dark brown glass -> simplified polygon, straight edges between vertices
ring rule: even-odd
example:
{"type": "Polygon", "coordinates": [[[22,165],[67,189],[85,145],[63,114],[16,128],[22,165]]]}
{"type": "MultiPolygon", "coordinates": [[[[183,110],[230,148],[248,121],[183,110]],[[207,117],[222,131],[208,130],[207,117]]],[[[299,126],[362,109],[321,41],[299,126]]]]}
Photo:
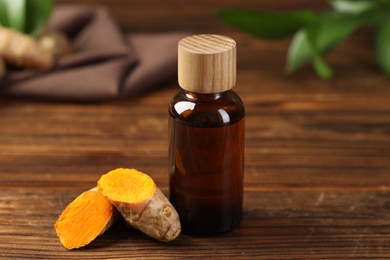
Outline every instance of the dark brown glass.
{"type": "Polygon", "coordinates": [[[239,225],[242,216],[243,194],[244,137],[244,124],[245,118],[244,106],[239,96],[232,90],[214,94],[198,94],[180,90],[172,100],[169,110],[170,116],[169,126],[170,136],[169,161],[170,181],[170,200],[179,213],[182,226],[183,233],[195,235],[210,235],[228,231],[239,225]]]}

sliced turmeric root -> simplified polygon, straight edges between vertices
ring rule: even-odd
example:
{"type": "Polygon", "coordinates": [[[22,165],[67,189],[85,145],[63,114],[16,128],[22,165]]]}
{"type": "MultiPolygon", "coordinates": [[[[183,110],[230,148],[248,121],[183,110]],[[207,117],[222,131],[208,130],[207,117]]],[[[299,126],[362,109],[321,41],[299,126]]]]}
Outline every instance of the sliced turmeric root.
{"type": "Polygon", "coordinates": [[[55,224],[55,230],[63,246],[69,250],[82,247],[88,244],[98,236],[102,234],[107,230],[108,230],[115,220],[115,209],[107,198],[97,191],[96,188],[85,192],[80,195],[67,206],[55,224]]]}
{"type": "Polygon", "coordinates": [[[104,194],[118,210],[127,222],[133,227],[158,240],[166,242],[174,240],[178,236],[181,231],[181,227],[178,214],[175,209],[149,176],[134,169],[119,168],[108,173],[102,176],[98,182],[97,188],[104,194]]]}

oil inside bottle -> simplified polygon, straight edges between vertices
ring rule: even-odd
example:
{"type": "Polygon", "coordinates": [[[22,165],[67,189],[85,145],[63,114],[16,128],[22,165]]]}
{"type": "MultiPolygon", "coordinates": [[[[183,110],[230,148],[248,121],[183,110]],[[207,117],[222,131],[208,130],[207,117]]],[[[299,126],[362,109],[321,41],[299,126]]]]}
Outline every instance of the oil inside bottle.
{"type": "Polygon", "coordinates": [[[209,235],[229,231],[238,225],[242,215],[243,193],[244,127],[245,121],[242,103],[238,96],[232,91],[218,95],[196,95],[194,102],[187,92],[185,96],[179,94],[174,100],[170,110],[170,154],[169,158],[170,168],[170,200],[179,213],[182,226],[183,233],[197,235],[209,235]],[[184,104],[174,107],[181,102],[189,102],[186,106],[187,110],[180,108],[184,104]]]}

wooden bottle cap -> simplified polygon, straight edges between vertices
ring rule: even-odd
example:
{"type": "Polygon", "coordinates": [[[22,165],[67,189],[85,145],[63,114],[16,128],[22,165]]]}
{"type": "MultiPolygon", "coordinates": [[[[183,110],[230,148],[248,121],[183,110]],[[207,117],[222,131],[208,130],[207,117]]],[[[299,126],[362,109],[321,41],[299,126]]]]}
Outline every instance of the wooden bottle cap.
{"type": "Polygon", "coordinates": [[[226,91],[230,89],[235,85],[236,79],[236,42],[231,38],[224,36],[212,34],[203,34],[187,37],[181,40],[178,45],[178,81],[180,86],[187,91],[199,93],[216,93],[226,91]]]}

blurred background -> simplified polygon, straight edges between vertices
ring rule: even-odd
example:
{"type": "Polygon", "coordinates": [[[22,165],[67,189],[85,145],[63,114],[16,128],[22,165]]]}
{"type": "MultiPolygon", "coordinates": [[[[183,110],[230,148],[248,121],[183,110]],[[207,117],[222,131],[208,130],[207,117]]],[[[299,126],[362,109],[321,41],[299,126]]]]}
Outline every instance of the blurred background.
{"type": "Polygon", "coordinates": [[[216,18],[216,15],[219,10],[227,8],[236,8],[263,9],[277,11],[300,9],[307,9],[320,10],[329,6],[327,1],[323,0],[319,1],[295,0],[287,1],[283,1],[229,0],[224,1],[220,0],[214,1],[201,0],[191,1],[169,0],[165,1],[151,0],[142,1],[136,0],[55,0],[55,3],[62,4],[96,4],[106,6],[124,30],[138,32],[152,32],[189,31],[195,33],[225,33],[232,32],[231,27],[225,25],[216,18]]]}

